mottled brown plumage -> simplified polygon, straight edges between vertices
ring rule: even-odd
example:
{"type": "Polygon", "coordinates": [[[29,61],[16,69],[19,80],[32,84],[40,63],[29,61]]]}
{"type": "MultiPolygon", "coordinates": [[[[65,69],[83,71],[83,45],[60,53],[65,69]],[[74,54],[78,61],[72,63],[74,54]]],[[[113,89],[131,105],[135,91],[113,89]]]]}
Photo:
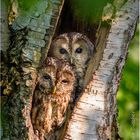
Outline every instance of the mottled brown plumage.
{"type": "Polygon", "coordinates": [[[34,94],[32,103],[31,118],[35,134],[38,135],[41,140],[43,140],[45,136],[46,138],[57,129],[61,126],[62,126],[65,120],[66,114],[67,109],[71,99],[73,98],[73,93],[75,81],[75,76],[73,71],[71,67],[68,63],[61,60],[61,61],[57,59],[49,57],[41,69],[39,69],[38,81],[37,84],[34,94]]]}

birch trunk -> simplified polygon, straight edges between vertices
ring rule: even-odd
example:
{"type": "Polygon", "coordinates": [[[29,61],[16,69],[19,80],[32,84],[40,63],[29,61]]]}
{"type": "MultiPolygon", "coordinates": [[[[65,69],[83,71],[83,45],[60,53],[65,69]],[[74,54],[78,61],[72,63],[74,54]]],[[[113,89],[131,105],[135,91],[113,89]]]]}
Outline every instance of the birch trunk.
{"type": "Polygon", "coordinates": [[[112,22],[110,30],[107,38],[104,43],[106,43],[102,58],[99,64],[99,66],[93,74],[91,82],[89,83],[79,99],[78,100],[73,112],[70,120],[68,125],[64,140],[98,140],[96,139],[103,140],[115,140],[120,139],[118,134],[117,119],[117,107],[116,96],[122,71],[123,66],[124,66],[128,50],[128,45],[134,34],[135,29],[138,18],[138,0],[128,0],[115,15],[115,19],[112,22]]]}

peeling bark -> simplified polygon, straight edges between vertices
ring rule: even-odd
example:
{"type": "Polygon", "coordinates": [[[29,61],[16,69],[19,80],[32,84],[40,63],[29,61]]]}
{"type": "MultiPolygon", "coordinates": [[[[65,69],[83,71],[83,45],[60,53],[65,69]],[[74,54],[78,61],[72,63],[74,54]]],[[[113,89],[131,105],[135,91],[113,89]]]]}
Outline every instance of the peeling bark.
{"type": "Polygon", "coordinates": [[[78,100],[71,117],[71,119],[67,128],[66,134],[64,138],[66,140],[91,140],[95,139],[104,140],[120,139],[118,135],[117,120],[117,111],[116,94],[118,89],[119,83],[121,76],[122,69],[125,63],[129,43],[132,38],[134,34],[135,29],[138,17],[138,0],[128,0],[115,15],[115,19],[112,22],[110,30],[106,41],[106,45],[103,54],[102,59],[100,62],[99,66],[93,74],[91,82],[89,83],[79,99],[78,100]]]}

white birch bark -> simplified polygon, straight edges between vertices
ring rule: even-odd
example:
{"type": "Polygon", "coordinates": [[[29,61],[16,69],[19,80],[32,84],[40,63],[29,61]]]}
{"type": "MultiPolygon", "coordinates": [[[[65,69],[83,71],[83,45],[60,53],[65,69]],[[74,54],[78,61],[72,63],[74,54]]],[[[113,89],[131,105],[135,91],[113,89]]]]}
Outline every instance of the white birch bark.
{"type": "Polygon", "coordinates": [[[125,63],[129,43],[133,36],[137,21],[138,17],[138,0],[128,0],[115,15],[115,19],[113,20],[111,25],[110,32],[106,41],[106,46],[104,50],[103,56],[98,68],[95,72],[91,81],[79,99],[75,107],[70,120],[68,126],[64,140],[106,140],[119,139],[117,133],[118,133],[117,126],[117,110],[116,95],[118,88],[121,75],[122,69],[125,63]]]}

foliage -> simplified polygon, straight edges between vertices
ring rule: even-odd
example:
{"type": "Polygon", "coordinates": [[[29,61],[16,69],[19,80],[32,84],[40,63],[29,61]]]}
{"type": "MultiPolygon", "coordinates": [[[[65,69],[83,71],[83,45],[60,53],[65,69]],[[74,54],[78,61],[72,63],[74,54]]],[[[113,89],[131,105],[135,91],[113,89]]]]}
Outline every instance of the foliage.
{"type": "MultiPolygon", "coordinates": [[[[20,9],[21,10],[26,11],[31,10],[29,9],[35,6],[33,5],[37,5],[35,4],[41,0],[17,0],[17,2],[18,2],[20,9]]],[[[6,5],[9,6],[9,3],[14,2],[11,0],[5,0],[6,5]]],[[[13,0],[15,1],[16,1],[16,0],[13,0]]]]}
{"type": "Polygon", "coordinates": [[[32,7],[39,1],[41,0],[18,0],[20,8],[25,11],[27,11],[32,7]]]}
{"type": "Polygon", "coordinates": [[[117,98],[118,98],[118,104],[119,116],[118,120],[119,124],[119,130],[120,134],[124,139],[129,140],[133,139],[138,140],[138,130],[139,106],[139,68],[138,57],[139,33],[138,28],[137,31],[135,35],[135,37],[132,41],[130,45],[130,48],[127,61],[124,69],[121,83],[117,98]]]}
{"type": "Polygon", "coordinates": [[[73,8],[75,16],[79,19],[77,20],[81,20],[81,19],[85,21],[86,22],[91,22],[91,23],[99,21],[102,13],[103,8],[108,2],[112,2],[112,0],[85,0],[87,1],[83,0],[71,0],[72,10],[73,8]]]}

